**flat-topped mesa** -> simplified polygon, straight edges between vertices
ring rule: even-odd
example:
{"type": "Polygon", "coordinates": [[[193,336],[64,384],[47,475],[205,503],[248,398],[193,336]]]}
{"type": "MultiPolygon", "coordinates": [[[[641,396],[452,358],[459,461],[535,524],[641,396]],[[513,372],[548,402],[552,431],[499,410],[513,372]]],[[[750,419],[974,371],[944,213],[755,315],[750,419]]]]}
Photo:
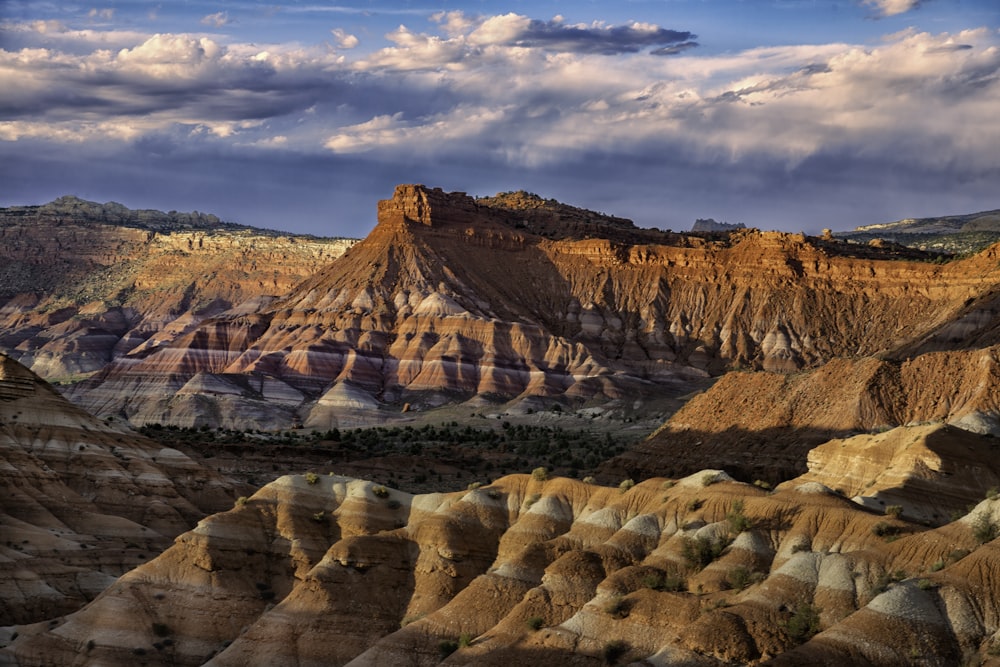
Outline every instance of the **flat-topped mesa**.
{"type": "Polygon", "coordinates": [[[452,221],[468,221],[468,217],[479,214],[479,208],[474,200],[463,192],[446,193],[440,188],[429,188],[420,184],[405,184],[396,186],[392,199],[378,201],[378,220],[380,224],[396,222],[419,223],[428,226],[437,226],[452,221]]]}

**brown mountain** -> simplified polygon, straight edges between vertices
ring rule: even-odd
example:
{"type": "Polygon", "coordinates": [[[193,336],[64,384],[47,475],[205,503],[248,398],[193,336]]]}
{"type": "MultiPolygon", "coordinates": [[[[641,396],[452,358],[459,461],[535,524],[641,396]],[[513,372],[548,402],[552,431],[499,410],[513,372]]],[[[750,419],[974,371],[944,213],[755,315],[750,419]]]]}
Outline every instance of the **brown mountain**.
{"type": "Polygon", "coordinates": [[[116,203],[99,204],[65,196],[47,205],[0,208],[0,349],[52,381],[77,380],[128,354],[142,354],[187,332],[208,317],[224,313],[238,304],[251,311],[288,292],[292,286],[338,256],[353,243],[349,240],[302,237],[224,223],[209,214],[130,210],[116,203]]]}
{"type": "Polygon", "coordinates": [[[72,392],[73,399],[98,414],[121,416],[132,421],[260,427],[286,426],[298,422],[323,428],[389,419],[403,408],[422,409],[467,400],[474,409],[486,402],[511,401],[523,410],[559,402],[568,407],[617,400],[640,401],[653,395],[689,390],[693,382],[733,366],[785,371],[814,367],[836,357],[880,354],[969,336],[984,324],[966,316],[1000,281],[994,250],[973,259],[942,265],[924,261],[932,256],[891,246],[876,248],[782,233],[738,232],[713,240],[637,228],[631,223],[517,192],[481,200],[420,186],[398,186],[393,199],[379,203],[379,222],[368,238],[271,305],[213,317],[168,343],[136,349],[72,392]]]}
{"type": "Polygon", "coordinates": [[[6,356],[0,356],[0,532],[0,626],[39,621],[72,612],[101,593],[114,579],[165,549],[175,536],[190,529],[205,515],[232,506],[233,484],[175,449],[161,446],[132,432],[98,420],[68,402],[41,379],[6,356]]]}
{"type": "MultiPolygon", "coordinates": [[[[679,480],[650,479],[633,487],[607,488],[537,474],[510,476],[471,491],[417,496],[339,476],[285,476],[229,511],[206,519],[155,560],[127,574],[83,610],[54,622],[22,627],[0,657],[15,665],[353,665],[600,665],[647,659],[652,664],[719,665],[743,664],[824,665],[980,664],[996,653],[995,635],[1000,629],[1000,596],[993,573],[1000,565],[996,540],[1000,502],[988,498],[965,517],[931,530],[909,520],[909,512],[922,507],[924,490],[907,482],[928,477],[909,443],[915,437],[941,453],[943,479],[953,467],[948,451],[932,444],[934,433],[920,430],[860,446],[876,459],[895,462],[895,472],[870,472],[883,490],[901,481],[891,497],[873,491],[869,501],[900,500],[902,515],[887,505],[888,516],[870,511],[812,478],[795,479],[770,492],[710,470],[679,480]]],[[[841,480],[854,455],[831,442],[832,453],[815,473],[841,480]]]]}

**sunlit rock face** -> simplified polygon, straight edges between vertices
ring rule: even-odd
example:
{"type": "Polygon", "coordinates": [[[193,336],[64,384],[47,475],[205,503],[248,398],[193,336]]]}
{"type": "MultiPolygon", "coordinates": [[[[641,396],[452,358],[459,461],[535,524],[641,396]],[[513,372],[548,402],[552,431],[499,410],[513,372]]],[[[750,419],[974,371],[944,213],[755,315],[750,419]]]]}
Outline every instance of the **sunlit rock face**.
{"type": "Polygon", "coordinates": [[[225,313],[256,311],[343,253],[354,241],[295,236],[223,223],[207,214],[131,210],[115,203],[99,204],[66,196],[44,206],[0,208],[0,349],[44,377],[56,381],[78,380],[127,355],[141,356],[196,328],[204,320],[225,313]]]}
{"type": "Polygon", "coordinates": [[[836,357],[917,352],[955,345],[955,322],[961,320],[963,337],[992,337],[992,316],[984,285],[999,275],[992,252],[944,266],[900,259],[892,249],[875,249],[775,232],[736,231],[722,241],[636,228],[631,222],[575,208],[521,192],[482,199],[406,184],[378,206],[378,224],[367,238],[277,299],[216,313],[161,342],[155,335],[70,392],[74,400],[101,415],[117,415],[138,423],[276,428],[300,424],[319,428],[377,422],[402,408],[424,409],[471,400],[514,401],[538,397],[568,405],[662,394],[736,366],[782,372],[814,367],[836,357]]]}
{"type": "Polygon", "coordinates": [[[159,554],[175,536],[188,530],[205,515],[231,506],[234,498],[233,486],[213,471],[176,450],[163,447],[128,430],[95,419],[67,401],[42,380],[9,357],[0,356],[0,506],[0,626],[53,618],[74,611],[95,597],[123,573],[159,554]]]}
{"type": "MultiPolygon", "coordinates": [[[[771,491],[736,482],[717,469],[676,480],[650,479],[634,486],[603,487],[571,480],[515,474],[475,490],[415,496],[344,476],[287,476],[270,483],[231,510],[206,518],[157,558],[124,575],[84,609],[48,624],[22,625],[0,654],[5,663],[24,667],[58,664],[101,665],[388,665],[590,665],[647,660],[653,664],[866,664],[887,667],[910,663],[917,652],[926,664],[947,665],[989,657],[1000,622],[1000,597],[994,576],[1000,551],[977,526],[1000,518],[1000,500],[984,500],[966,517],[931,529],[910,520],[873,512],[812,478],[795,479],[771,491]]],[[[901,441],[872,443],[890,457],[900,454],[901,441]]],[[[851,463],[836,460],[837,442],[824,466],[840,470],[851,463]]],[[[898,499],[920,502],[902,487],[898,499]]],[[[945,469],[956,463],[941,449],[945,469]]]]}

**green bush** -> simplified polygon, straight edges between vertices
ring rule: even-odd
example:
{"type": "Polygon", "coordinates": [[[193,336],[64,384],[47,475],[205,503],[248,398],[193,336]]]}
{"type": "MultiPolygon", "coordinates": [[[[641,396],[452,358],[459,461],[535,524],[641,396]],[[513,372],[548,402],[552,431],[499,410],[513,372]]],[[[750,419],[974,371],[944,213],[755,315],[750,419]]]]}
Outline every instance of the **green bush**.
{"type": "Polygon", "coordinates": [[[537,631],[541,629],[544,625],[544,619],[538,616],[534,616],[526,619],[526,626],[533,631],[537,631]]]}
{"type": "Polygon", "coordinates": [[[903,511],[902,506],[898,505],[889,505],[885,507],[885,515],[890,517],[894,519],[898,519],[901,515],[903,511]]]}
{"type": "Polygon", "coordinates": [[[820,624],[820,610],[809,604],[803,604],[797,606],[791,617],[787,621],[785,625],[786,630],[791,639],[798,642],[805,642],[819,632],[820,624]]]}
{"type": "Polygon", "coordinates": [[[972,532],[974,537],[980,544],[984,544],[993,540],[998,536],[998,527],[992,520],[988,514],[980,513],[974,520],[972,526],[972,532]]]}
{"type": "Polygon", "coordinates": [[[743,500],[736,500],[731,509],[726,515],[726,519],[728,523],[730,533],[736,535],[751,529],[752,523],[750,519],[743,514],[744,504],[743,500]]]}
{"type": "Polygon", "coordinates": [[[305,479],[308,484],[313,485],[317,483],[320,477],[315,473],[310,471],[304,474],[305,479]]]}
{"type": "Polygon", "coordinates": [[[544,467],[536,467],[532,472],[532,478],[537,481],[544,481],[548,480],[548,470],[544,467]]]}
{"type": "Polygon", "coordinates": [[[376,497],[384,499],[389,497],[390,493],[386,487],[382,485],[376,485],[371,488],[372,492],[376,497]]]}
{"type": "Polygon", "coordinates": [[[731,540],[723,539],[711,539],[703,537],[683,538],[681,555],[690,568],[697,570],[701,570],[721,555],[731,542],[731,540]]]}
{"type": "Polygon", "coordinates": [[[619,484],[619,488],[622,493],[626,492],[635,486],[634,480],[630,479],[625,479],[619,484]]]}

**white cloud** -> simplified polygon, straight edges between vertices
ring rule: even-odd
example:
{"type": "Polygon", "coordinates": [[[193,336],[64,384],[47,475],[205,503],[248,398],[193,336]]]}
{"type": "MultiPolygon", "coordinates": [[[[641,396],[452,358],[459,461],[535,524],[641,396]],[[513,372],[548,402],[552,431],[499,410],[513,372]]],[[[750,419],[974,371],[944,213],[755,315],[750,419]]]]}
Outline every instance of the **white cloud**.
{"type": "Polygon", "coordinates": [[[875,9],[880,17],[887,17],[902,14],[915,9],[921,2],[921,0],[863,0],[865,5],[869,6],[875,9]]]}
{"type": "Polygon", "coordinates": [[[338,28],[331,31],[335,38],[338,47],[344,49],[352,49],[358,46],[360,42],[356,36],[347,32],[340,28],[338,28]]]}
{"type": "Polygon", "coordinates": [[[221,28],[230,23],[230,20],[227,12],[221,11],[203,17],[200,21],[201,24],[211,26],[215,28],[221,28]]]}

